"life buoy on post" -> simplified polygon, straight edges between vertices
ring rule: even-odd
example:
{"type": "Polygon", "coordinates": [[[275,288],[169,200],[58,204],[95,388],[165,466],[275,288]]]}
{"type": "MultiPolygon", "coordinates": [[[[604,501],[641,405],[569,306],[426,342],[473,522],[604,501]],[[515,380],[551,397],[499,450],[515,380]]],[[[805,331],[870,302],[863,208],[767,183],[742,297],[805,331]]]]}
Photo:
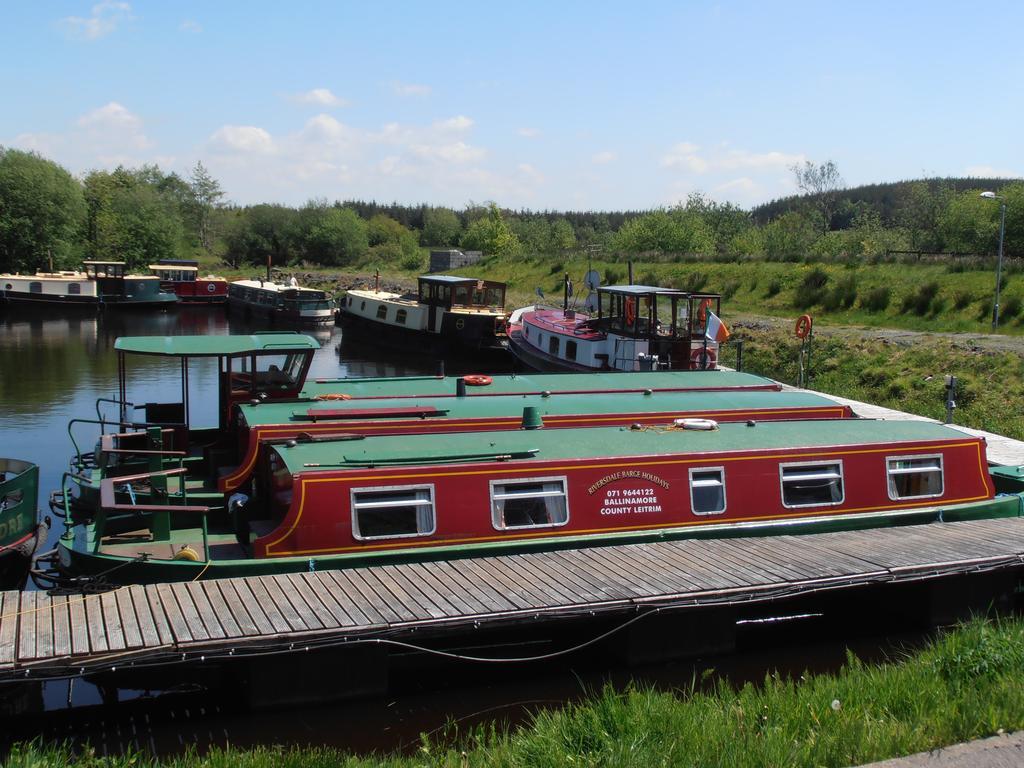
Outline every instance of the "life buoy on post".
{"type": "Polygon", "coordinates": [[[636,319],[636,300],[632,297],[627,297],[625,301],[625,318],[627,326],[632,326],[636,319]]]}
{"type": "Polygon", "coordinates": [[[715,368],[717,363],[717,350],[713,348],[704,348],[703,347],[693,349],[690,356],[690,370],[711,370],[715,368]]]}
{"type": "Polygon", "coordinates": [[[805,314],[799,317],[796,322],[794,331],[797,338],[804,339],[811,334],[813,323],[812,316],[805,314]]]}
{"type": "Polygon", "coordinates": [[[476,374],[472,375],[467,375],[463,377],[463,379],[467,385],[474,386],[485,386],[492,383],[492,378],[487,375],[476,374]]]}

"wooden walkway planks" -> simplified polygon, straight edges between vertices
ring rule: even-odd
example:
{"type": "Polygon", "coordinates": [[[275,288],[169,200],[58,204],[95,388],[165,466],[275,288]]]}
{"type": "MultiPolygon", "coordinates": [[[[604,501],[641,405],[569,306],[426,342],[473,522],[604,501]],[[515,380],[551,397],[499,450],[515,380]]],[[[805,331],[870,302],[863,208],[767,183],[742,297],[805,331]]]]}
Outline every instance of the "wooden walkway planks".
{"type": "Polygon", "coordinates": [[[982,566],[1024,566],[1024,517],[794,536],[667,541],[516,555],[189,583],[123,587],[100,595],[53,597],[37,592],[0,592],[0,681],[36,671],[48,674],[70,674],[121,659],[145,660],[169,653],[198,653],[223,646],[273,648],[311,638],[375,637],[410,629],[443,631],[450,627],[617,611],[635,611],[639,605],[712,603],[726,599],[749,601],[842,585],[868,584],[968,572],[982,566]]]}

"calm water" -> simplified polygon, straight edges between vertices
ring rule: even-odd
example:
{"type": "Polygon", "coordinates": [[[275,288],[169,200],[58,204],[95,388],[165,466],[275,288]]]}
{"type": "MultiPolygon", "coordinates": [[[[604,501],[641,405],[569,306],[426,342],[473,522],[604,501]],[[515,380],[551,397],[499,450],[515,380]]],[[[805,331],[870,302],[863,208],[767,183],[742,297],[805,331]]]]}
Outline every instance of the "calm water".
{"type": "MultiPolygon", "coordinates": [[[[482,723],[518,723],[539,707],[560,705],[610,682],[621,687],[634,680],[672,689],[701,678],[702,666],[679,663],[640,671],[610,666],[606,657],[568,658],[555,663],[495,670],[453,665],[400,680],[387,698],[266,714],[239,711],[227,690],[177,692],[151,700],[141,691],[122,692],[122,706],[91,709],[101,698],[88,682],[46,684],[43,701],[49,713],[40,719],[21,720],[12,738],[29,739],[38,736],[91,742],[102,751],[120,751],[134,746],[170,753],[189,745],[330,744],[359,751],[414,749],[420,733],[446,729],[446,723],[457,722],[460,728],[482,723]],[[74,713],[63,712],[71,701],[74,713]]],[[[117,365],[113,342],[121,335],[214,335],[251,332],[259,329],[231,319],[218,309],[179,309],[163,314],[58,315],[51,313],[0,312],[0,454],[33,461],[41,467],[41,507],[59,483],[73,449],[66,429],[72,417],[95,418],[97,398],[117,396],[117,365]]],[[[738,682],[761,679],[767,669],[834,668],[844,662],[846,642],[814,640],[803,635],[816,622],[812,616],[774,637],[758,634],[757,653],[711,661],[719,673],[738,682]]],[[[413,375],[438,372],[439,360],[395,354],[343,340],[341,328],[313,332],[323,345],[314,358],[310,377],[413,375]]],[[[170,361],[139,359],[133,361],[129,401],[140,402],[177,398],[180,388],[180,369],[170,361]]],[[[191,420],[195,426],[215,423],[216,390],[213,364],[190,365],[191,420]]],[[[74,432],[83,450],[91,450],[99,430],[94,425],[80,425],[74,432]]],[[[470,360],[444,362],[449,373],[481,371],[470,360]]],[[[880,647],[869,639],[861,648],[869,656],[880,647]]],[[[104,411],[110,419],[117,415],[109,403],[104,411]]],[[[51,546],[60,532],[57,525],[51,533],[51,546]]]]}

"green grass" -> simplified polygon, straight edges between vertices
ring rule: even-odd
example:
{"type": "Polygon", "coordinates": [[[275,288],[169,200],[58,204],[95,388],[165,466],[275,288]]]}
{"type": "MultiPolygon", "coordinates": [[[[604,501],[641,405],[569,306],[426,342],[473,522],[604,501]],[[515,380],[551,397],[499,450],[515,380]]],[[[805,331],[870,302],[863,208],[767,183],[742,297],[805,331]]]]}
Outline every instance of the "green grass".
{"type": "MultiPolygon", "coordinates": [[[[851,335],[819,335],[813,339],[810,388],[840,396],[884,406],[941,420],[945,413],[945,374],[958,376],[959,384],[954,422],[985,430],[1024,440],[1024,411],[1019,407],[1024,401],[1024,359],[1018,354],[966,346],[944,338],[915,338],[910,341],[890,340],[851,335]]],[[[769,376],[790,383],[797,382],[797,362],[799,342],[788,330],[762,330],[737,326],[733,338],[744,338],[744,370],[769,376]]],[[[732,364],[734,351],[723,351],[724,364],[732,364]]]]}
{"type": "Polygon", "coordinates": [[[885,664],[866,664],[851,655],[838,673],[788,678],[770,674],[759,685],[747,684],[737,689],[722,681],[705,691],[697,681],[687,689],[667,692],[636,688],[619,691],[608,688],[579,703],[538,713],[527,727],[508,731],[482,727],[461,735],[449,733],[442,743],[424,738],[415,755],[358,758],[330,748],[258,748],[242,751],[216,749],[202,757],[192,753],[158,762],[138,754],[105,759],[89,751],[76,760],[67,747],[35,745],[17,746],[4,764],[10,768],[46,765],[224,767],[302,766],[549,766],[658,766],[717,765],[742,768],[768,766],[847,766],[903,755],[1024,727],[1024,621],[1017,619],[991,623],[976,620],[940,637],[921,651],[885,664]]]}
{"type": "MultiPolygon", "coordinates": [[[[685,262],[634,263],[635,280],[682,288],[701,285],[703,289],[730,294],[722,306],[725,317],[743,314],[794,317],[806,311],[826,323],[898,328],[928,331],[988,332],[995,275],[984,269],[953,272],[940,263],[887,263],[854,265],[785,263],[750,260],[730,263],[685,262]],[[828,281],[814,291],[803,287],[810,274],[822,273],[828,281]],[[928,295],[934,284],[935,294],[928,295]]],[[[509,307],[534,303],[536,286],[543,289],[551,302],[560,302],[560,291],[555,292],[549,257],[524,257],[509,259],[490,257],[460,273],[509,282],[509,307]]],[[[1024,298],[1024,276],[1009,275],[1002,296],[1003,320],[1001,331],[1008,334],[1024,334],[1024,314],[1019,311],[1024,298]],[[1017,312],[1007,316],[1007,307],[1017,312]]],[[[626,266],[619,262],[594,261],[593,265],[606,285],[610,276],[626,282],[626,266]]],[[[587,262],[582,257],[559,261],[574,279],[580,293],[587,262]]],[[[410,278],[411,273],[392,270],[389,275],[410,278]]]]}

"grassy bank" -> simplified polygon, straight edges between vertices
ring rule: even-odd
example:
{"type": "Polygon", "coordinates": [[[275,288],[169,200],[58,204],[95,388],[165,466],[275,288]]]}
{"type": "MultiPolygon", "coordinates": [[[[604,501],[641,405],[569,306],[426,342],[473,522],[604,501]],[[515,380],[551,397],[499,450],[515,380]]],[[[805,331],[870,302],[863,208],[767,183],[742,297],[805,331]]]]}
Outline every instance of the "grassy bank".
{"type": "MultiPolygon", "coordinates": [[[[682,690],[671,693],[636,689],[620,692],[606,689],[585,702],[538,713],[529,727],[509,732],[477,730],[444,744],[425,741],[415,755],[359,758],[326,748],[290,749],[216,750],[204,756],[188,755],[156,762],[140,754],[106,759],[87,753],[76,764],[86,766],[253,766],[487,766],[586,766],[720,765],[740,768],[760,766],[848,766],[910,753],[1024,727],[1024,622],[1017,619],[989,625],[978,620],[943,636],[919,652],[891,664],[867,665],[851,657],[841,672],[792,680],[775,676],[737,690],[722,682],[709,692],[682,690]]],[[[60,747],[21,746],[3,763],[10,768],[74,764],[70,750],[60,747]]]]}
{"type": "MultiPolygon", "coordinates": [[[[812,389],[942,420],[945,412],[944,375],[956,375],[960,382],[954,419],[956,423],[1024,440],[1024,359],[1019,354],[972,346],[943,337],[888,338],[876,335],[818,334],[812,343],[812,389]]],[[[797,381],[797,358],[799,342],[788,329],[769,329],[739,325],[734,328],[734,338],[744,338],[744,370],[769,376],[790,383],[797,381]]],[[[733,363],[735,351],[727,348],[722,354],[725,364],[733,363]]]]}

